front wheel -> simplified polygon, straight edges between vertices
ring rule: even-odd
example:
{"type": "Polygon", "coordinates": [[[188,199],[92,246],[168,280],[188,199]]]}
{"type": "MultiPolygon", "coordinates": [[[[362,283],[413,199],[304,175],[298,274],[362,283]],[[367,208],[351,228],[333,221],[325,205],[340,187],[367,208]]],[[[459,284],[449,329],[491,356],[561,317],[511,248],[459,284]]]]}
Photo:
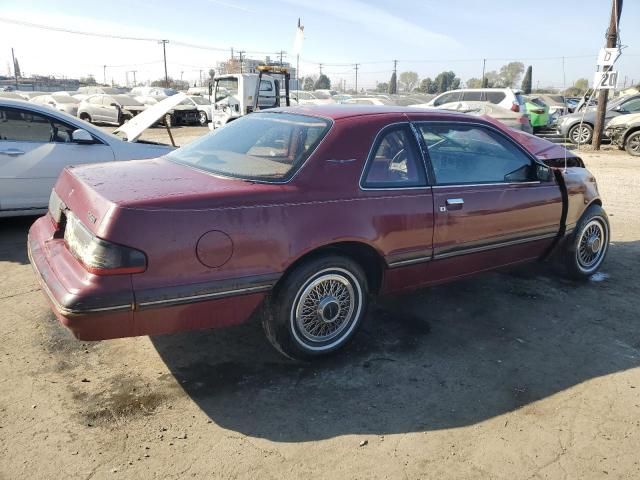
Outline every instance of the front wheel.
{"type": "Polygon", "coordinates": [[[308,359],[329,354],[345,346],[352,338],[359,327],[365,314],[367,303],[368,288],[366,276],[358,264],[347,258],[334,255],[323,257],[305,262],[287,275],[271,300],[269,310],[263,318],[263,327],[268,338],[275,348],[288,357],[301,360],[308,359]]]}
{"type": "Polygon", "coordinates": [[[593,129],[591,125],[584,123],[579,123],[569,129],[568,136],[570,141],[574,144],[587,144],[591,143],[592,138],[593,134],[593,129]]]}
{"type": "Polygon", "coordinates": [[[200,110],[198,119],[201,126],[205,126],[208,122],[208,118],[207,115],[205,111],[201,111],[200,110]]]}
{"type": "Polygon", "coordinates": [[[569,241],[566,254],[567,270],[571,277],[578,279],[587,279],[599,269],[607,253],[610,239],[610,229],[607,215],[602,207],[598,205],[592,205],[585,212],[578,223],[575,231],[569,241]]]}
{"type": "Polygon", "coordinates": [[[640,156],[640,131],[636,131],[629,135],[625,143],[625,150],[631,155],[636,156],[640,156]]]}

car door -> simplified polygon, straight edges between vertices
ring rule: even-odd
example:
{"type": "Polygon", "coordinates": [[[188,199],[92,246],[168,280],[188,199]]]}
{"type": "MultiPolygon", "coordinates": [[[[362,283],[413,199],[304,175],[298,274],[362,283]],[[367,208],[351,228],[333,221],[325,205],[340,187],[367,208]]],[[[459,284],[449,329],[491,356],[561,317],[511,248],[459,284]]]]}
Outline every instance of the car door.
{"type": "Polygon", "coordinates": [[[94,144],[77,144],[72,142],[72,132],[79,127],[67,124],[47,115],[26,109],[5,107],[0,107],[0,212],[19,210],[46,208],[51,190],[58,176],[65,166],[72,164],[88,163],[114,160],[112,148],[96,138],[94,144]]]}
{"type": "Polygon", "coordinates": [[[563,204],[560,189],[549,169],[538,163],[521,147],[500,131],[485,124],[465,122],[416,122],[416,127],[424,143],[434,181],[434,199],[435,219],[433,247],[435,260],[430,270],[431,280],[439,281],[540,257],[553,241],[559,230],[563,204]]]}
{"type": "Polygon", "coordinates": [[[368,201],[371,223],[376,232],[377,246],[384,254],[386,264],[389,268],[385,276],[385,291],[395,291],[425,283],[427,277],[428,263],[432,257],[433,227],[434,222],[432,190],[427,180],[422,154],[413,131],[409,123],[405,121],[383,127],[377,134],[361,176],[360,187],[368,201]]]}

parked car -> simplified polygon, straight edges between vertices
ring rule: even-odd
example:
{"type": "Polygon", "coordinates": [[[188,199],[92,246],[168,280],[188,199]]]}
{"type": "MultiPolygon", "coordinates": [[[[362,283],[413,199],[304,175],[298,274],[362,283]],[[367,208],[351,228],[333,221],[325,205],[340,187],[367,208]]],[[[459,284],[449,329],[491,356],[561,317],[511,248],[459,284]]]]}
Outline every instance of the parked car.
{"type": "MultiPolygon", "coordinates": [[[[558,134],[575,144],[587,144],[591,143],[596,117],[596,109],[590,106],[586,112],[581,111],[561,117],[558,121],[557,128],[558,134]]],[[[608,103],[605,115],[605,125],[614,118],[621,115],[625,115],[633,113],[640,113],[640,94],[620,98],[608,103]]]]}
{"type": "Polygon", "coordinates": [[[290,97],[296,101],[300,105],[320,105],[324,104],[335,103],[330,97],[326,98],[320,98],[311,92],[300,90],[291,90],[290,93],[290,97]]]}
{"type": "Polygon", "coordinates": [[[87,86],[81,87],[71,96],[81,101],[93,95],[103,94],[108,95],[121,95],[126,93],[126,89],[121,88],[117,87],[95,86],[87,86]]]}
{"type": "Polygon", "coordinates": [[[624,149],[630,154],[636,156],[640,156],[640,113],[624,115],[613,118],[605,127],[605,133],[611,140],[615,144],[624,149]]]}
{"type": "Polygon", "coordinates": [[[311,358],[337,351],[352,338],[365,317],[369,295],[404,291],[506,266],[544,258],[557,251],[574,277],[585,279],[598,270],[609,247],[609,226],[593,176],[576,156],[559,145],[479,118],[447,111],[421,111],[409,108],[337,105],[281,108],[249,114],[159,159],[66,168],[52,192],[49,213],[30,228],[28,254],[57,317],[81,340],[94,340],[228,326],[244,322],[259,308],[267,337],[279,351],[293,358],[311,358]]]}
{"type": "Polygon", "coordinates": [[[116,95],[97,94],[88,97],[79,104],[77,112],[77,116],[81,119],[91,123],[103,123],[115,125],[121,125],[132,118],[145,110],[146,106],[128,95],[116,95]]]}
{"type": "Polygon", "coordinates": [[[34,97],[30,101],[37,104],[47,106],[56,110],[62,111],[76,117],[80,101],[68,95],[50,94],[52,95],[42,95],[34,97]]]}
{"type": "Polygon", "coordinates": [[[513,111],[526,113],[525,101],[521,91],[509,88],[481,88],[477,89],[464,89],[452,90],[441,94],[432,99],[427,105],[437,107],[443,104],[461,101],[476,101],[492,103],[513,111]]]}
{"type": "Polygon", "coordinates": [[[146,87],[133,87],[129,93],[130,97],[131,96],[141,103],[148,105],[153,105],[169,97],[178,93],[175,89],[158,87],[146,87]]]}
{"type": "Polygon", "coordinates": [[[4,90],[5,91],[0,91],[0,98],[6,98],[18,100],[24,100],[24,97],[20,95],[14,91],[10,91],[4,90]]]}
{"type": "Polygon", "coordinates": [[[30,102],[0,98],[0,217],[41,214],[46,212],[51,189],[64,167],[70,165],[157,157],[169,152],[172,148],[158,144],[135,143],[140,135],[128,135],[128,142],[63,112],[30,102]]]}
{"type": "Polygon", "coordinates": [[[43,95],[45,95],[49,92],[33,91],[16,91],[22,98],[23,99],[28,101],[35,97],[43,95]]]}
{"type": "Polygon", "coordinates": [[[188,95],[188,101],[195,106],[198,111],[198,123],[202,126],[206,126],[208,122],[212,120],[213,116],[213,106],[211,102],[206,98],[202,96],[198,95],[188,95]]]}
{"type": "Polygon", "coordinates": [[[549,125],[550,120],[549,115],[549,107],[543,100],[538,97],[525,97],[526,103],[526,109],[531,125],[535,131],[545,128],[549,125]]]}
{"type": "MultiPolygon", "coordinates": [[[[169,126],[184,125],[197,125],[201,123],[200,111],[197,104],[188,97],[187,97],[170,111],[164,122],[169,122],[169,126]]],[[[206,121],[203,125],[206,125],[206,121]]]]}
{"type": "MultiPolygon", "coordinates": [[[[443,104],[436,108],[440,109],[456,111],[467,114],[480,116],[485,115],[500,122],[509,127],[529,133],[533,133],[533,129],[530,122],[529,117],[526,113],[510,111],[497,105],[484,102],[453,102],[455,103],[443,104]]],[[[425,105],[411,105],[415,108],[425,108],[425,105]]]]}

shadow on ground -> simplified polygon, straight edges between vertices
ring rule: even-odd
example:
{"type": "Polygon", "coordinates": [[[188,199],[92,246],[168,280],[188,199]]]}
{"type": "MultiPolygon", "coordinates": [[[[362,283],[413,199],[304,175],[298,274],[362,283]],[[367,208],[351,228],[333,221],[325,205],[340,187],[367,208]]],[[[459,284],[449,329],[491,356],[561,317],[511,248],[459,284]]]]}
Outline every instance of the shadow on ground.
{"type": "Polygon", "coordinates": [[[27,235],[30,226],[38,217],[29,216],[29,217],[0,218],[0,230],[2,233],[2,241],[0,244],[0,262],[5,261],[23,264],[29,263],[27,252],[27,235]]]}
{"type": "Polygon", "coordinates": [[[348,434],[390,434],[458,427],[473,424],[516,409],[590,379],[640,365],[640,328],[636,323],[640,300],[640,288],[629,265],[640,254],[640,242],[612,244],[602,281],[579,284],[559,278],[546,267],[521,268],[507,273],[493,273],[397,298],[387,298],[371,308],[365,324],[352,345],[341,355],[311,365],[287,362],[270,348],[257,322],[223,330],[199,332],[152,338],[155,347],[186,392],[217,425],[245,434],[285,442],[309,441],[348,434]]]}

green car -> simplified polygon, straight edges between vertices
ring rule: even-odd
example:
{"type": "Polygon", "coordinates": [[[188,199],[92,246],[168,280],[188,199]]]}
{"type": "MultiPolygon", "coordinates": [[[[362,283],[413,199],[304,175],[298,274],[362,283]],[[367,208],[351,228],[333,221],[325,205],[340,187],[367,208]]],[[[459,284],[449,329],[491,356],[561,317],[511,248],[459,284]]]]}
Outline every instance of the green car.
{"type": "Polygon", "coordinates": [[[549,106],[538,97],[526,97],[526,107],[530,120],[530,122],[534,130],[536,130],[547,127],[549,123],[549,106]]]}

